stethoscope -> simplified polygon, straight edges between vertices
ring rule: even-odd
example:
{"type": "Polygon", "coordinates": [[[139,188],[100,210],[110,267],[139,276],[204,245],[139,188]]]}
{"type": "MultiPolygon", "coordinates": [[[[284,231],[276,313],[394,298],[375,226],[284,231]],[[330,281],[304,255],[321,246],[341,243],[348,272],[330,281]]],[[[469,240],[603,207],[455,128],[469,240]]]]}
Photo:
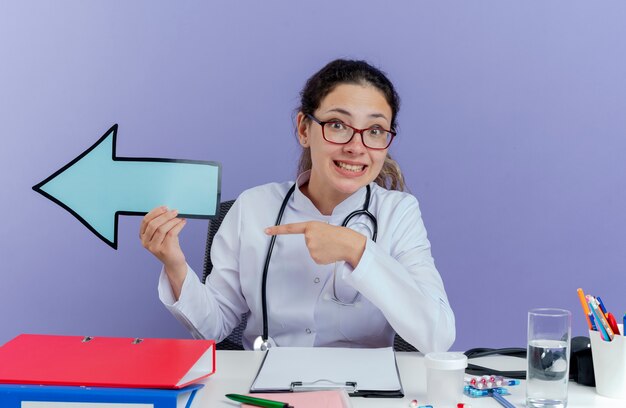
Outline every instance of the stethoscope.
{"type": "MultiPolygon", "coordinates": [[[[262,302],[263,334],[255,339],[252,347],[256,350],[260,350],[264,351],[276,345],[275,341],[269,336],[268,323],[266,284],[270,261],[277,235],[273,235],[271,238],[263,269],[261,293],[262,302]]],[[[345,218],[341,225],[343,227],[347,227],[348,223],[355,217],[363,215],[367,217],[371,222],[373,227],[372,234],[372,240],[376,242],[378,228],[377,227],[377,220],[375,216],[369,212],[369,208],[371,195],[371,188],[367,184],[365,202],[363,208],[352,212],[345,218]]],[[[276,227],[281,224],[282,219],[284,212],[289,200],[296,188],[296,182],[287,193],[281,205],[275,224],[276,227]]],[[[360,294],[358,293],[350,303],[345,303],[339,300],[336,293],[335,284],[335,272],[333,275],[333,291],[334,301],[339,304],[346,306],[353,305],[360,294]]]]}

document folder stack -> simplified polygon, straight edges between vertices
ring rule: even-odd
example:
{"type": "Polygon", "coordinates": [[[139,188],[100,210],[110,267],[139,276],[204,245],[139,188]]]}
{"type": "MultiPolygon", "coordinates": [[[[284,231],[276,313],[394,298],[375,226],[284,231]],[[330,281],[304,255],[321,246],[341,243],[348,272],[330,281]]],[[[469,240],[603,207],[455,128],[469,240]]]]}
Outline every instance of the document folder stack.
{"type": "Polygon", "coordinates": [[[125,403],[130,407],[135,404],[157,408],[189,408],[197,391],[203,384],[194,384],[215,372],[215,343],[211,340],[137,339],[127,338],[64,336],[22,334],[0,347],[0,406],[4,408],[18,408],[63,407],[64,403],[73,402],[118,404],[125,403]],[[46,405],[41,405],[42,401],[46,401],[46,405]]]}

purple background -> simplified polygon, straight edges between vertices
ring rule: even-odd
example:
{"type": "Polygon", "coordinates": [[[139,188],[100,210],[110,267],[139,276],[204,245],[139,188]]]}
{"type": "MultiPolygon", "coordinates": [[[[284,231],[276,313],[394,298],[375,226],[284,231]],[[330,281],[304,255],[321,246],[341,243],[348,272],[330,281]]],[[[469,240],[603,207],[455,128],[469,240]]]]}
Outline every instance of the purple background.
{"type": "MultiPolygon", "coordinates": [[[[403,168],[411,190],[420,200],[434,255],[457,317],[457,350],[478,346],[524,346],[527,309],[541,306],[562,307],[573,311],[573,334],[584,334],[585,325],[575,288],[601,296],[616,315],[626,311],[626,190],[626,4],[622,1],[395,1],[274,1],[73,1],[3,1],[0,5],[1,230],[0,344],[23,332],[102,336],[189,337],[158,301],[156,287],[159,264],[138,242],[139,217],[120,217],[119,251],[109,248],[67,212],[30,189],[94,143],[112,124],[119,123],[118,155],[128,157],[156,157],[221,161],[223,165],[222,199],[233,199],[244,189],[267,182],[293,180],[298,150],[293,131],[293,114],[304,80],[329,60],[339,57],[363,58],[385,69],[401,94],[400,134],[391,150],[403,168]]],[[[201,272],[207,221],[190,220],[181,240],[191,266],[201,272]]]]}

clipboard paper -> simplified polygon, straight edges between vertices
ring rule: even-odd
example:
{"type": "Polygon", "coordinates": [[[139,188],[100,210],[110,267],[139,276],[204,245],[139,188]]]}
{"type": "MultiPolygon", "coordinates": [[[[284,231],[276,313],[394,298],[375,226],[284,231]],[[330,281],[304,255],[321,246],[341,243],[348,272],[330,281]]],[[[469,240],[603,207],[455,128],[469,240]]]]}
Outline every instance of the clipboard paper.
{"type": "Polygon", "coordinates": [[[349,348],[273,347],[268,350],[257,375],[250,389],[250,393],[292,392],[337,389],[345,389],[350,396],[400,398],[404,396],[393,348],[349,348]]]}

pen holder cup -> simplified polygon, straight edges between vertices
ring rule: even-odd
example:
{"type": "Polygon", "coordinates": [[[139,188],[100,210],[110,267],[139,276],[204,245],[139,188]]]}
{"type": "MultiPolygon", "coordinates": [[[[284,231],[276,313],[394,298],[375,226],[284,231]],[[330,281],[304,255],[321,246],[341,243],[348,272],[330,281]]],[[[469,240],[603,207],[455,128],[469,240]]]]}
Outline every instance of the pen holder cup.
{"type": "MultiPolygon", "coordinates": [[[[612,398],[622,399],[626,399],[626,343],[623,335],[616,335],[612,341],[604,341],[598,331],[589,331],[591,343],[594,372],[596,384],[596,392],[600,395],[612,398]]],[[[623,333],[623,325],[618,325],[621,333],[623,333]]]]}
{"type": "Polygon", "coordinates": [[[433,352],[425,355],[425,364],[427,371],[427,397],[428,403],[438,407],[456,407],[458,402],[462,400],[463,395],[464,377],[465,369],[468,364],[467,356],[462,353],[456,352],[433,352]]]}

